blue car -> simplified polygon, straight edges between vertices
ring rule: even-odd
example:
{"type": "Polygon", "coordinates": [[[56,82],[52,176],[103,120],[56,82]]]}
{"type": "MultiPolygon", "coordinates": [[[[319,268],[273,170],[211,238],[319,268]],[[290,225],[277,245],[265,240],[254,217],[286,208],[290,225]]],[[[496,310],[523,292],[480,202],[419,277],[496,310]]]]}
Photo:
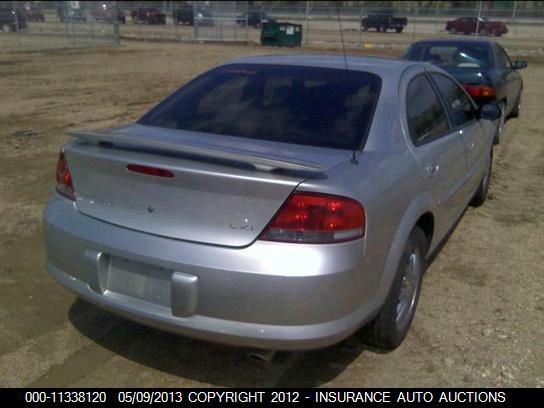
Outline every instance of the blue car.
{"type": "Polygon", "coordinates": [[[499,143],[505,120],[510,117],[516,117],[520,114],[523,83],[519,70],[527,68],[527,62],[518,60],[512,62],[507,53],[501,45],[491,40],[485,39],[463,39],[447,40],[438,39],[434,40],[425,40],[414,43],[404,52],[402,58],[413,61],[426,61],[438,66],[453,76],[465,89],[479,106],[492,102],[497,104],[501,110],[501,116],[497,123],[497,127],[494,140],[495,145],[499,143]]]}

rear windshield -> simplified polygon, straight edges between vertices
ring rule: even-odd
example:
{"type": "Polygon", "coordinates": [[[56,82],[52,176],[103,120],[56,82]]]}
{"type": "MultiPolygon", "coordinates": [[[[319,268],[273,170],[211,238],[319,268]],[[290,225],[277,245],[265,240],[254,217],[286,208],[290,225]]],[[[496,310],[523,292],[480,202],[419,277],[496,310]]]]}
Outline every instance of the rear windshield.
{"type": "Polygon", "coordinates": [[[409,49],[404,58],[413,61],[427,61],[441,67],[452,68],[489,68],[491,59],[489,47],[487,45],[471,44],[447,44],[442,45],[432,44],[416,44],[409,49]]]}
{"type": "Polygon", "coordinates": [[[152,126],[298,144],[344,149],[358,149],[369,127],[380,90],[381,80],[377,75],[363,72],[324,68],[255,64],[233,64],[217,68],[202,75],[180,89],[143,117],[138,123],[152,126]]]}

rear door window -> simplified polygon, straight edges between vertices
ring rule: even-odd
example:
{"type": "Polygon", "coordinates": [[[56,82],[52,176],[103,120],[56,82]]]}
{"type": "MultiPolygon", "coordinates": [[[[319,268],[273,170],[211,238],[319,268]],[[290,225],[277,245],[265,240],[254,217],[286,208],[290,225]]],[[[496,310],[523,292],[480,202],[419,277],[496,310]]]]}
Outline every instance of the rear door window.
{"type": "Polygon", "coordinates": [[[512,64],[508,56],[504,50],[500,45],[496,44],[496,50],[498,62],[499,67],[502,68],[508,69],[512,69],[512,64]]]}
{"type": "Polygon", "coordinates": [[[419,75],[410,82],[407,89],[407,98],[406,102],[407,120],[410,136],[415,145],[419,145],[428,142],[446,134],[449,129],[449,125],[445,109],[438,96],[427,78],[423,75],[419,75]]]}
{"type": "Polygon", "coordinates": [[[475,113],[471,102],[459,85],[449,78],[442,74],[432,73],[431,75],[445,100],[449,110],[452,123],[454,127],[460,127],[474,120],[475,120],[475,113]]]}

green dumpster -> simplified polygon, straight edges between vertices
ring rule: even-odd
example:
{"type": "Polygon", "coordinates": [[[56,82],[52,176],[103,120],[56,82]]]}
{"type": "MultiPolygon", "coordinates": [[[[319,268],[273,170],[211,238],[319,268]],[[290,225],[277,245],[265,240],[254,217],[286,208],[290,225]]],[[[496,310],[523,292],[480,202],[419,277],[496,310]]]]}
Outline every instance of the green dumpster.
{"type": "Polygon", "coordinates": [[[261,32],[261,44],[265,46],[273,46],[294,47],[301,46],[302,40],[302,25],[285,22],[271,21],[263,24],[261,32]]]}

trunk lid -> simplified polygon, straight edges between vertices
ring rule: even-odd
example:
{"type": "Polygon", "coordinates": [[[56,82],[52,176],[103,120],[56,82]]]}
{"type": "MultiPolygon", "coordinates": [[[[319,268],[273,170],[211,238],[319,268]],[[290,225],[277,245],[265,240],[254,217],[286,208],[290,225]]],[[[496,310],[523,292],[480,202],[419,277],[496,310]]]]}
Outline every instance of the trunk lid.
{"type": "Polygon", "coordinates": [[[487,69],[483,68],[459,67],[441,67],[451,75],[459,82],[463,84],[484,85],[489,83],[489,79],[486,74],[487,69]]]}
{"type": "Polygon", "coordinates": [[[247,246],[255,240],[297,185],[309,177],[322,176],[330,168],[352,158],[350,151],[296,145],[158,128],[139,125],[130,125],[109,131],[73,133],[79,139],[65,146],[65,155],[71,172],[76,193],[76,207],[82,213],[107,222],[135,230],[172,238],[209,244],[239,247],[247,246]],[[130,164],[165,170],[174,177],[162,177],[127,170],[130,164]]]}

